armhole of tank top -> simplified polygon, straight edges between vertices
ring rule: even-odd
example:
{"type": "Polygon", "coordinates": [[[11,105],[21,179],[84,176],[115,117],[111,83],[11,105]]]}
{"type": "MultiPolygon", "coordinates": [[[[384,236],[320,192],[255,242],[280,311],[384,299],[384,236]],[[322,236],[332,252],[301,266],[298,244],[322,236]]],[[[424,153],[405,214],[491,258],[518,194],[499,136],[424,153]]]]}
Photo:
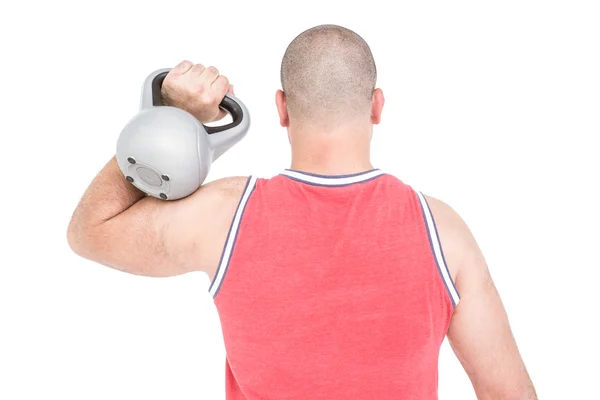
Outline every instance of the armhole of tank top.
{"type": "Polygon", "coordinates": [[[438,271],[443,282],[453,307],[457,305],[460,300],[460,297],[449,271],[443,252],[441,244],[433,216],[423,193],[415,190],[420,203],[425,224],[431,248],[438,271]]]}
{"type": "Polygon", "coordinates": [[[226,274],[236,241],[239,228],[241,223],[245,208],[250,197],[255,188],[258,177],[249,176],[244,190],[231,223],[216,273],[209,287],[209,292],[214,299],[218,293],[223,282],[226,274]]]}

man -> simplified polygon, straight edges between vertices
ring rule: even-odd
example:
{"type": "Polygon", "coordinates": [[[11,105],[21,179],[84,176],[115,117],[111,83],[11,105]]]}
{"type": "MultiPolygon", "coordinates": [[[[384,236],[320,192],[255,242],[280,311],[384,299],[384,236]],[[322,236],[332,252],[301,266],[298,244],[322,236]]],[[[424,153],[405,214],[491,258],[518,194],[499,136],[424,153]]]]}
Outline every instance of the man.
{"type": "MultiPolygon", "coordinates": [[[[325,25],[306,30],[291,42],[283,58],[281,71],[282,89],[275,94],[281,124],[287,131],[292,150],[292,167],[270,179],[231,177],[210,182],[185,199],[168,202],[146,196],[126,181],[113,158],[92,182],[74,213],[67,235],[71,248],[79,255],[129,273],[150,276],[169,276],[195,271],[206,271],[211,281],[210,292],[219,311],[227,354],[226,387],[227,399],[437,399],[437,374],[439,349],[445,335],[466,371],[479,399],[537,399],[536,394],[516,345],[504,309],[477,243],[460,217],[445,203],[416,191],[393,176],[372,167],[369,154],[373,125],[380,122],[384,99],[382,90],[375,88],[376,68],[369,46],[358,34],[339,26],[325,25]]],[[[174,68],[165,79],[162,93],[165,103],[191,111],[202,123],[218,120],[224,116],[218,105],[231,86],[216,68],[184,61],[174,68]]]]}

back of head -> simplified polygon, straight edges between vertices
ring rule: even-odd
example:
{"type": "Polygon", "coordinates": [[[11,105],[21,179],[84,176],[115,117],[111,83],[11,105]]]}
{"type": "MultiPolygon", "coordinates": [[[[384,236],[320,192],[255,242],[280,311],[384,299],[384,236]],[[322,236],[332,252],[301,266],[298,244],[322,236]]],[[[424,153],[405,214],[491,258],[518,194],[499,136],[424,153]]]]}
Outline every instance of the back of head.
{"type": "Polygon", "coordinates": [[[286,100],[290,120],[320,126],[334,124],[357,117],[369,115],[371,102],[376,80],[376,67],[371,51],[367,43],[356,33],[348,29],[334,25],[320,25],[307,30],[296,37],[289,45],[282,60],[281,73],[281,81],[286,100]]]}

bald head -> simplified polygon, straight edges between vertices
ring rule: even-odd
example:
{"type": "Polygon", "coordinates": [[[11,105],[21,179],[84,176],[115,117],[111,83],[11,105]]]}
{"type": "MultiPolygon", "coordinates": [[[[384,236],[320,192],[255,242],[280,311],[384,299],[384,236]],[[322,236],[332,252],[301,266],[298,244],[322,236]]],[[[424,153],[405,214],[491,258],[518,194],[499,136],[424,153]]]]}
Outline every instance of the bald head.
{"type": "Polygon", "coordinates": [[[288,112],[291,119],[301,121],[309,121],[320,124],[327,121],[333,122],[359,115],[368,115],[376,80],[376,69],[373,57],[368,45],[359,35],[348,29],[334,25],[322,25],[310,29],[297,36],[289,45],[282,60],[281,73],[282,88],[285,94],[288,112]]]}

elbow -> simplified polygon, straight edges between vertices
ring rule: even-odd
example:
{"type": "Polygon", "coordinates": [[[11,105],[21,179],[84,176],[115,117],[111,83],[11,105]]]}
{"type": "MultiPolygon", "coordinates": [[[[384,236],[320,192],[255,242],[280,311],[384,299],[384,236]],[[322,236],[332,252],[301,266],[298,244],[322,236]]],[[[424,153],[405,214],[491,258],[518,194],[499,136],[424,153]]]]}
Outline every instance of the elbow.
{"type": "Polygon", "coordinates": [[[67,242],[71,250],[76,254],[80,255],[83,250],[81,239],[81,235],[75,221],[72,219],[67,229],[67,233],[66,238],[67,238],[67,242]]]}
{"type": "Polygon", "coordinates": [[[93,236],[87,228],[83,227],[75,220],[72,219],[67,229],[67,242],[71,250],[76,254],[87,259],[93,259],[93,236]]]}

